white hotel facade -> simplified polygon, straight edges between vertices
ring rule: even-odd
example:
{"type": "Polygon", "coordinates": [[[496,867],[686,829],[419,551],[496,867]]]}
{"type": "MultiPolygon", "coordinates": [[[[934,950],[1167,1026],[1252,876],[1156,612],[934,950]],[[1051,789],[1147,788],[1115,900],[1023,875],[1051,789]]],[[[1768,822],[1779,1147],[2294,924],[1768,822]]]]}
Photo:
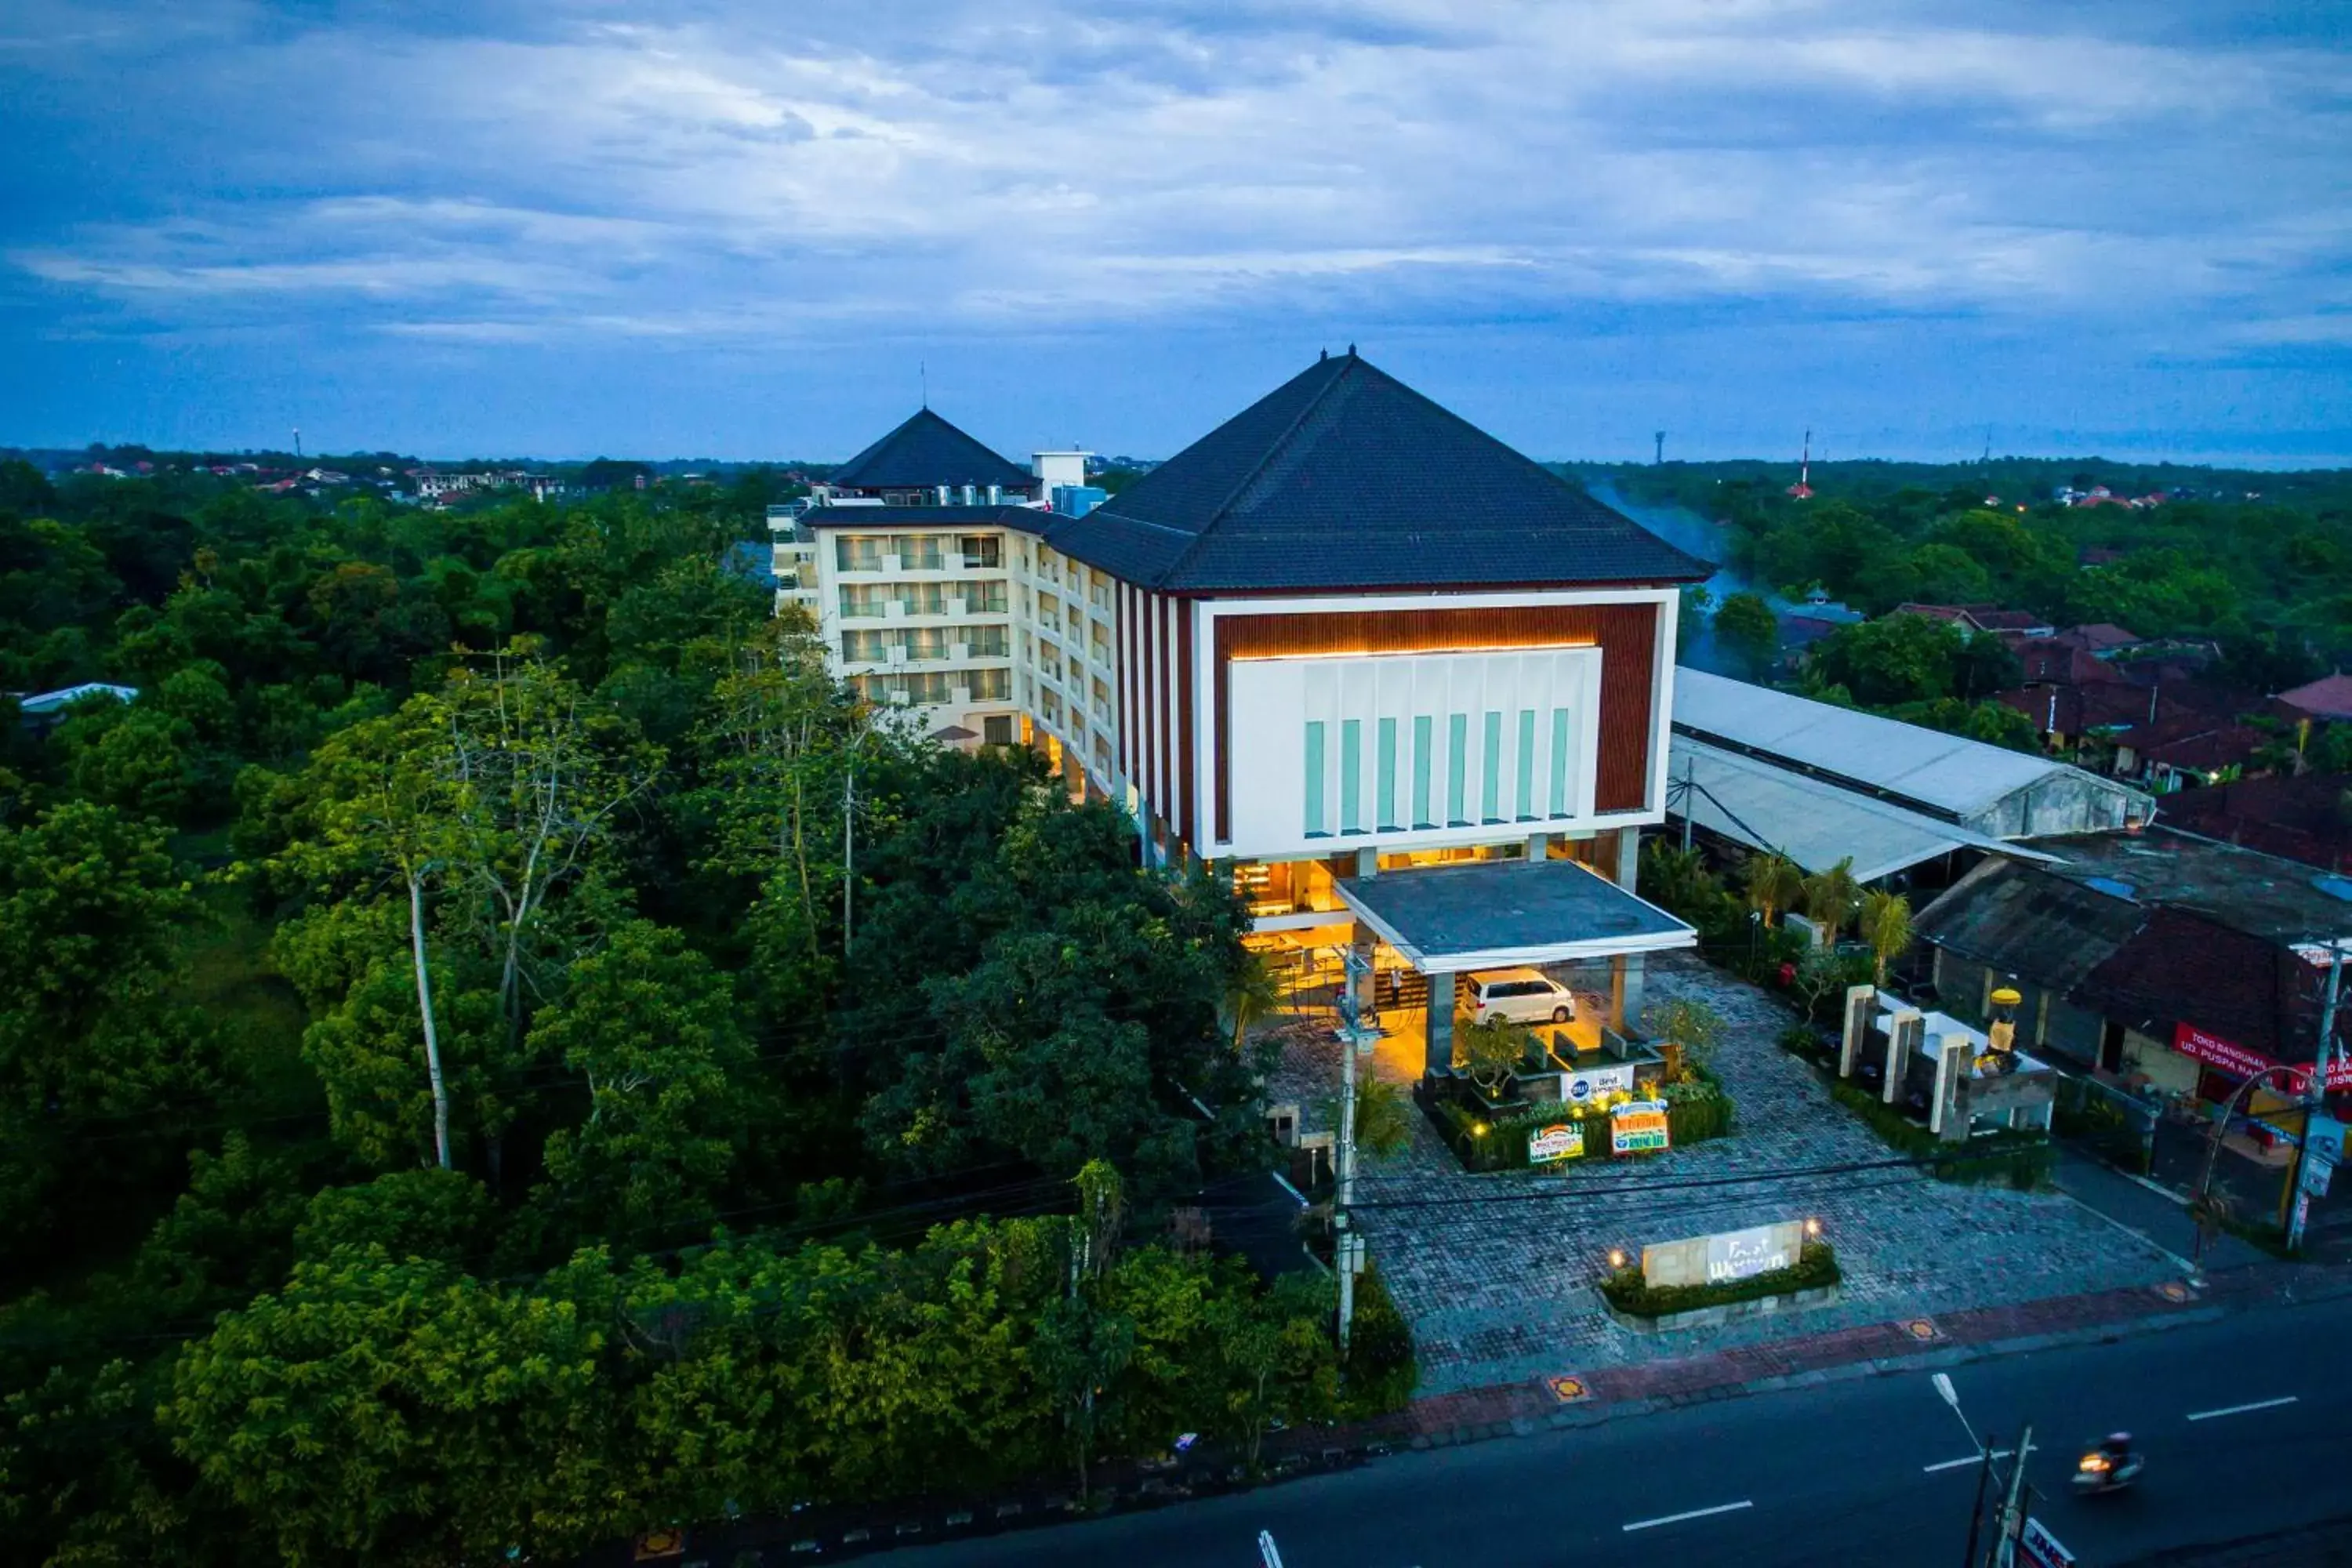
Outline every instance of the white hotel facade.
{"type": "Polygon", "coordinates": [[[1231,869],[1263,933],[1384,948],[1390,963],[1430,977],[1431,1062],[1449,1054],[1452,976],[1500,964],[1613,960],[1618,1005],[1638,992],[1641,952],[1691,943],[1690,931],[1631,893],[1638,830],[1663,821],[1677,591],[1709,570],[1350,353],[1320,361],[1110,500],[1086,511],[1081,454],[1041,453],[1023,470],[926,410],[843,468],[803,517],[775,519],[779,606],[811,613],[837,673],[868,699],[956,744],[1038,744],[1073,784],[1126,806],[1154,864],[1197,857],[1231,869]]]}

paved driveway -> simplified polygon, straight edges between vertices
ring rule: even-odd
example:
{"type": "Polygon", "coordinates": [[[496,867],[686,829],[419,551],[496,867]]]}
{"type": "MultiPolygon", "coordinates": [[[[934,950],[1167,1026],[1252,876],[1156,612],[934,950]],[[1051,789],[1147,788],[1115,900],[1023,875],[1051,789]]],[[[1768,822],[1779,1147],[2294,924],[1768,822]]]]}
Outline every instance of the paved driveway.
{"type": "MultiPolygon", "coordinates": [[[[1875,1136],[1832,1100],[1811,1069],[1773,1043],[1793,1016],[1768,994],[1679,952],[1650,958],[1649,995],[1702,999],[1733,1025],[1715,1063],[1738,1102],[1738,1132],[1637,1164],[1593,1161],[1556,1175],[1465,1173],[1423,1117],[1413,1116],[1411,1146],[1386,1161],[1367,1161],[1358,1184],[1359,1216],[1377,1262],[1414,1330],[1425,1394],[1743,1343],[1850,1324],[2161,1281],[2180,1272],[2162,1251],[2063,1195],[1941,1184],[1909,1169],[1805,1174],[1892,1157],[1875,1136]],[[1592,1289],[1611,1249],[1809,1215],[1822,1218],[1845,1273],[1843,1301],[1814,1311],[1659,1335],[1634,1334],[1606,1317],[1592,1289]]],[[[1383,1042],[1374,1070],[1407,1082],[1420,1069],[1418,1035],[1383,1042]]]]}

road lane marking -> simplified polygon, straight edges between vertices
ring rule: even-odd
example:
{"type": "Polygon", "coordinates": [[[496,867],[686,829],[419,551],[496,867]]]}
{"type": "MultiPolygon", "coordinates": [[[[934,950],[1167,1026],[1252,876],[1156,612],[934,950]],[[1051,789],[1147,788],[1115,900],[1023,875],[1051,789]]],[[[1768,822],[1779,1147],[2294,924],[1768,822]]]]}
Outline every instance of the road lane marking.
{"type": "MultiPolygon", "coordinates": [[[[1970,1456],[1964,1458],[1926,1465],[1922,1470],[1927,1473],[1934,1473],[1979,1465],[1981,1461],[1981,1456],[1970,1456]]],[[[1991,1457],[1995,1459],[2012,1458],[2012,1450],[1993,1450],[1991,1457]]]]}
{"type": "Polygon", "coordinates": [[[1753,1500],[1744,1500],[1738,1501],[1644,1521],[1625,1523],[1622,1528],[1623,1531],[1629,1532],[1749,1509],[1753,1500]]]}
{"type": "Polygon", "coordinates": [[[2194,1422],[2280,1407],[2297,1403],[2300,1396],[2287,1395],[2266,1400],[2187,1415],[2187,1420],[2194,1422]]]}

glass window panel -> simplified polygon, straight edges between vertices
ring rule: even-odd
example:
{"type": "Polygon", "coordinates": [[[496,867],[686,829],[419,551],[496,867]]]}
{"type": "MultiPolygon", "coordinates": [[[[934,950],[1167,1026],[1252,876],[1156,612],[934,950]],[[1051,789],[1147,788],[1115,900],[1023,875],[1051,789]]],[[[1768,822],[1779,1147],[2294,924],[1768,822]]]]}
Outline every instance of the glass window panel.
{"type": "Polygon", "coordinates": [[[1481,788],[1482,819],[1489,823],[1501,820],[1500,809],[1502,713],[1489,710],[1484,714],[1481,788]]]}
{"type": "Polygon", "coordinates": [[[1452,826],[1467,826],[1466,778],[1468,748],[1468,715],[1460,713],[1449,714],[1449,740],[1447,804],[1447,823],[1452,826]]]}
{"type": "Polygon", "coordinates": [[[1355,833],[1362,831],[1360,811],[1360,721],[1353,719],[1341,721],[1339,798],[1340,828],[1342,832],[1355,833]]]}
{"type": "Polygon", "coordinates": [[[1376,745],[1376,773],[1375,805],[1378,827],[1391,829],[1400,826],[1397,816],[1395,782],[1397,724],[1393,718],[1382,718],[1378,721],[1376,745]]]}
{"type": "Polygon", "coordinates": [[[1416,716],[1413,721],[1412,808],[1413,826],[1427,827],[1435,825],[1431,811],[1432,780],[1433,762],[1433,720],[1429,716],[1416,716]]]}
{"type": "Polygon", "coordinates": [[[1566,708],[1555,708],[1551,716],[1551,752],[1549,773],[1549,816],[1563,816],[1570,815],[1569,790],[1570,733],[1570,712],[1566,708]]]}
{"type": "Polygon", "coordinates": [[[1325,725],[1322,721],[1308,721],[1305,727],[1305,791],[1304,817],[1306,833],[1311,836],[1328,833],[1325,814],[1324,778],[1325,725]]]}
{"type": "Polygon", "coordinates": [[[1535,796],[1534,792],[1537,715],[1534,710],[1521,710],[1518,714],[1516,766],[1516,816],[1523,820],[1535,816],[1535,796]]]}

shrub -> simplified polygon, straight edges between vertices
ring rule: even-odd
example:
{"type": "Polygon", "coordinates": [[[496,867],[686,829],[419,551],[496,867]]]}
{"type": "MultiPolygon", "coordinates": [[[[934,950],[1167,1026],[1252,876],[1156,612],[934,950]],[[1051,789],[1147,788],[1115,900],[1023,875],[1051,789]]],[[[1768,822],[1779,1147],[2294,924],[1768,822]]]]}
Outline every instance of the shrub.
{"type": "MultiPolygon", "coordinates": [[[[1556,1102],[1513,1104],[1491,1115],[1448,1097],[1444,1089],[1415,1089],[1433,1126],[1469,1171],[1481,1172],[1527,1168],[1527,1139],[1531,1129],[1565,1122],[1580,1123],[1583,1127],[1588,1159],[1610,1159],[1611,1117],[1605,1110],[1566,1106],[1556,1102]]],[[[1669,1139],[1674,1147],[1730,1134],[1735,1125],[1733,1101],[1710,1071],[1694,1082],[1666,1086],[1659,1091],[1668,1107],[1669,1139]]]]}
{"type": "Polygon", "coordinates": [[[1830,1086],[1833,1100],[1857,1114],[1892,1151],[1928,1162],[1928,1172],[1937,1179],[1969,1185],[2003,1179],[2019,1191],[2030,1191],[2047,1184],[2055,1162],[2056,1149],[2047,1135],[2038,1131],[2010,1130],[1971,1137],[1964,1142],[1947,1143],[1916,1121],[1850,1082],[1839,1080],[1830,1086]]]}
{"type": "Polygon", "coordinates": [[[1345,1420],[1362,1419],[1397,1410],[1409,1403],[1417,1382],[1417,1367],[1409,1326],[1395,1305],[1376,1266],[1369,1264],[1357,1278],[1349,1346],[1344,1362],[1339,1415],[1345,1420]]]}
{"type": "Polygon", "coordinates": [[[1756,1275],[1742,1280],[1717,1284],[1654,1287],[1647,1284],[1638,1261],[1604,1278],[1598,1288],[1612,1308],[1630,1315],[1654,1317],[1781,1295],[1837,1283],[1842,1279],[1832,1246],[1825,1242],[1809,1239],[1802,1245],[1798,1261],[1789,1268],[1756,1275]]]}

